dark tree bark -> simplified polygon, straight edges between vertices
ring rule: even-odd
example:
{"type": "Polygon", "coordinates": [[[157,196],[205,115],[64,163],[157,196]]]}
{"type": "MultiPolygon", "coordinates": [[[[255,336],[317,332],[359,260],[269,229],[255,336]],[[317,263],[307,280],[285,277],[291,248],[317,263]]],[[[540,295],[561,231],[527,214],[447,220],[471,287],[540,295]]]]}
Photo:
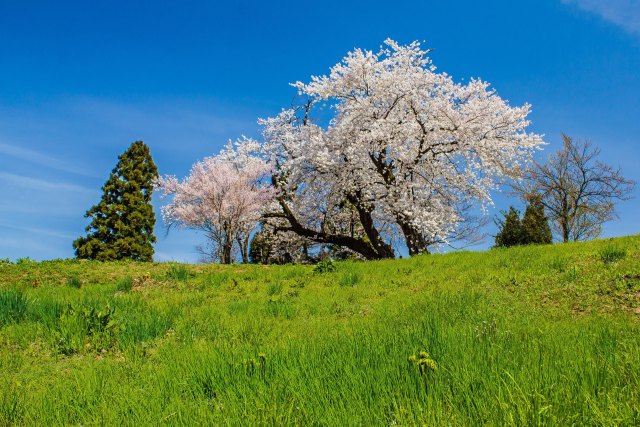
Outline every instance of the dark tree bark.
{"type": "Polygon", "coordinates": [[[423,234],[409,223],[405,221],[398,217],[397,221],[403,233],[405,239],[405,243],[409,252],[410,256],[412,256],[424,253],[429,253],[428,248],[430,243],[425,239],[423,234]]]}
{"type": "MultiPolygon", "coordinates": [[[[283,212],[275,214],[268,214],[267,217],[276,217],[286,219],[288,226],[276,228],[276,231],[291,231],[312,241],[318,243],[333,244],[345,247],[358,253],[370,260],[392,258],[395,256],[393,249],[378,236],[376,244],[362,238],[354,237],[346,235],[332,233],[320,230],[315,230],[307,227],[300,223],[285,201],[281,198],[279,202],[283,212]]],[[[375,239],[377,231],[374,227],[370,227],[370,232],[375,239]]],[[[363,214],[366,220],[366,213],[363,214]]]]}

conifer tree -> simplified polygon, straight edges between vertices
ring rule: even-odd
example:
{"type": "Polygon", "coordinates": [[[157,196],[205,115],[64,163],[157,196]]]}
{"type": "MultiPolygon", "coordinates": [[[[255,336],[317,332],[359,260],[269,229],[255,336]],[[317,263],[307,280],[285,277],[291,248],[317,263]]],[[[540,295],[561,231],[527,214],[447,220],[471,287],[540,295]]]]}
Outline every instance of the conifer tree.
{"type": "Polygon", "coordinates": [[[499,228],[499,231],[495,238],[495,246],[500,247],[507,247],[524,244],[524,231],[520,217],[519,211],[512,206],[511,206],[508,213],[502,212],[505,220],[498,220],[496,221],[499,228]]]}
{"type": "Polygon", "coordinates": [[[548,219],[546,215],[542,199],[539,195],[533,195],[529,197],[529,201],[522,220],[522,226],[524,237],[524,244],[548,244],[552,243],[552,234],[548,219]]]}
{"type": "Polygon", "coordinates": [[[77,258],[107,261],[127,259],[138,261],[152,261],[154,252],[152,244],[156,242],[154,234],[155,217],[151,201],[155,181],[158,176],[157,168],[153,161],[148,146],[141,141],[136,141],[118,158],[118,162],[104,186],[101,201],[86,212],[85,217],[91,219],[91,223],[86,227],[87,236],[78,238],[73,244],[77,258]]]}

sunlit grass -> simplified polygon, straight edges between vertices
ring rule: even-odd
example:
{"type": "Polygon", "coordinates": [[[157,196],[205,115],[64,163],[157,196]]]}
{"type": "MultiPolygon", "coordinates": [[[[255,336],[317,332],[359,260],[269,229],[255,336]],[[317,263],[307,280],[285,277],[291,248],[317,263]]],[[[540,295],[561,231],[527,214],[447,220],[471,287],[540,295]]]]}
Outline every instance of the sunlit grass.
{"type": "Polygon", "coordinates": [[[375,425],[635,425],[640,423],[640,286],[640,236],[609,241],[423,256],[395,261],[326,263],[321,267],[306,266],[200,265],[114,263],[63,261],[0,266],[0,410],[0,425],[375,425]],[[77,278],[81,286],[67,285],[69,278],[77,278]]]}

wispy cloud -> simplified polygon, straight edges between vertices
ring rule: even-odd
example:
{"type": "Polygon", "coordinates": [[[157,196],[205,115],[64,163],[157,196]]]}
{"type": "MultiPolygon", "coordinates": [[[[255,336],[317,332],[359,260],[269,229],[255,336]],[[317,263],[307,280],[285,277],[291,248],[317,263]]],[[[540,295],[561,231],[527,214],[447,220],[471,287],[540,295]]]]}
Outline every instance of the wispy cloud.
{"type": "Polygon", "coordinates": [[[77,192],[94,194],[97,191],[77,185],[63,182],[56,182],[5,172],[0,172],[0,182],[3,181],[18,186],[35,190],[54,191],[58,191],[77,192]]]}
{"type": "Polygon", "coordinates": [[[575,5],[581,9],[599,16],[603,19],[619,26],[628,32],[640,36],[640,0],[561,0],[563,3],[575,5]]]}
{"type": "Polygon", "coordinates": [[[38,165],[48,167],[52,169],[89,177],[97,177],[97,175],[93,172],[69,165],[68,163],[52,156],[38,151],[26,148],[13,144],[9,144],[4,142],[0,142],[0,154],[4,155],[38,165]]]}
{"type": "MultiPolygon", "coordinates": [[[[193,161],[218,151],[228,139],[257,131],[254,111],[248,107],[229,106],[216,101],[183,99],[141,100],[134,102],[76,96],[65,96],[45,102],[14,106],[0,105],[0,258],[30,256],[37,259],[72,256],[70,241],[81,233],[88,221],[84,216],[87,209],[98,201],[101,193],[100,187],[117,161],[117,156],[134,140],[141,139],[148,143],[161,173],[187,174],[193,161]]],[[[158,241],[156,259],[198,262],[198,256],[193,249],[195,238],[186,231],[158,241]]],[[[160,222],[156,234],[160,237],[165,235],[160,222]]]]}
{"type": "Polygon", "coordinates": [[[33,227],[26,227],[0,223],[0,228],[10,229],[11,230],[23,232],[29,234],[33,234],[51,237],[68,240],[73,239],[78,236],[63,233],[53,230],[46,229],[33,227]]]}

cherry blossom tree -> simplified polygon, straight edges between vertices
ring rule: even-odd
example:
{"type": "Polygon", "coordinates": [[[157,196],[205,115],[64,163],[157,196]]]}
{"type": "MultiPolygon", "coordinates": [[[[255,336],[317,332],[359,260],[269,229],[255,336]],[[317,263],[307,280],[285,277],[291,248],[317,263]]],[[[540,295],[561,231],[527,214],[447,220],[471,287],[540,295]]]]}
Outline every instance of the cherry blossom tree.
{"type": "Polygon", "coordinates": [[[466,221],[470,206],[485,208],[492,203],[490,192],[505,178],[516,177],[519,170],[529,162],[533,151],[543,144],[541,136],[526,131],[530,106],[512,107],[482,80],[472,79],[465,84],[457,83],[447,74],[438,72],[418,42],[402,45],[388,39],[378,53],[357,49],[351,52],[325,76],[312,77],[310,82],[294,84],[303,100],[302,104],[285,110],[275,117],[262,120],[264,140],[262,151],[273,168],[272,183],[276,190],[275,199],[265,216],[276,231],[294,233],[316,243],[342,246],[368,259],[393,258],[397,244],[405,244],[411,255],[427,251],[432,245],[446,243],[469,228],[466,221]]]}
{"type": "Polygon", "coordinates": [[[172,201],[161,209],[165,223],[204,231],[213,247],[212,257],[225,264],[232,263],[234,247],[240,252],[243,262],[248,262],[248,245],[250,234],[256,227],[263,211],[274,196],[273,188],[263,181],[270,171],[269,164],[250,153],[257,150],[257,144],[254,140],[245,139],[233,145],[229,144],[220,154],[197,162],[192,168],[189,176],[181,181],[173,176],[162,177],[157,184],[157,188],[163,192],[163,197],[173,196],[172,201]]]}

